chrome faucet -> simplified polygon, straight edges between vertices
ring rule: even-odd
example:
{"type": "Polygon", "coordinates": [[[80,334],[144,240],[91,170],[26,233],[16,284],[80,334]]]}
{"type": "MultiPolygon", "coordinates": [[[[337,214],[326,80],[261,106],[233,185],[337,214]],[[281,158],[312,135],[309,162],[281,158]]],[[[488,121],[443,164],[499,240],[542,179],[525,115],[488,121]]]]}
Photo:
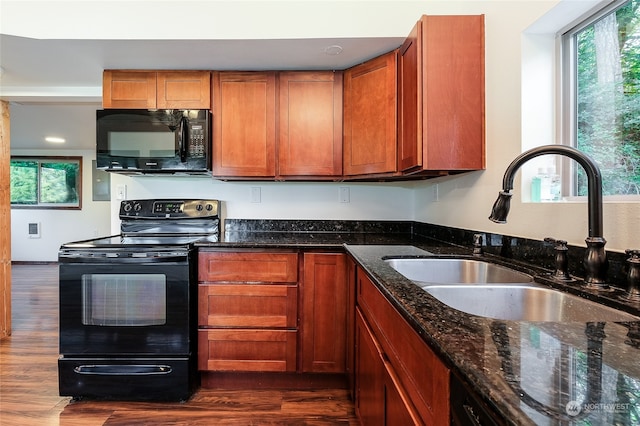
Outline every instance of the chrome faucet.
{"type": "Polygon", "coordinates": [[[511,195],[509,191],[513,189],[514,174],[524,163],[533,158],[547,154],[563,155],[572,159],[579,163],[587,173],[588,189],[588,236],[585,241],[587,246],[584,261],[586,285],[597,289],[607,289],[606,278],[608,263],[604,247],[606,242],[603,236],[602,193],[602,179],[600,171],[593,159],[576,149],[568,146],[558,145],[546,145],[531,149],[521,154],[513,160],[506,170],[503,179],[503,188],[494,204],[489,219],[497,223],[506,223],[506,218],[509,212],[511,195]]]}

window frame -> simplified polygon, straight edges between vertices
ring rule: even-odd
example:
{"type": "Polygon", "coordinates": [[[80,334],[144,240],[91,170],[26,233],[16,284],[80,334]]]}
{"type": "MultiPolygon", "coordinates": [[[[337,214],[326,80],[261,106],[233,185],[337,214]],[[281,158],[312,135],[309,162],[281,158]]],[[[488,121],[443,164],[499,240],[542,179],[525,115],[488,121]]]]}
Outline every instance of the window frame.
{"type": "MultiPolygon", "coordinates": [[[[577,43],[576,34],[611,13],[624,6],[630,0],[609,0],[605,5],[583,17],[566,29],[560,32],[560,53],[559,57],[560,69],[560,119],[561,127],[560,132],[561,144],[577,147],[578,121],[576,116],[577,112],[577,65],[576,61],[577,43]]],[[[578,165],[566,158],[557,159],[562,181],[562,195],[564,199],[581,199],[586,197],[578,195],[577,169],[578,165]]],[[[640,201],[640,195],[622,195],[606,195],[602,197],[606,201],[640,201]]]]}
{"type": "Polygon", "coordinates": [[[38,199],[36,204],[18,204],[11,202],[11,209],[43,209],[66,210],[82,210],[82,191],[83,169],[83,156],[41,156],[19,155],[12,155],[10,158],[10,170],[12,161],[29,161],[38,163],[37,190],[38,199]],[[78,197],[77,203],[46,203],[40,202],[40,193],[41,177],[40,172],[42,163],[57,163],[68,162],[78,164],[78,175],[76,181],[76,189],[78,197]]]}

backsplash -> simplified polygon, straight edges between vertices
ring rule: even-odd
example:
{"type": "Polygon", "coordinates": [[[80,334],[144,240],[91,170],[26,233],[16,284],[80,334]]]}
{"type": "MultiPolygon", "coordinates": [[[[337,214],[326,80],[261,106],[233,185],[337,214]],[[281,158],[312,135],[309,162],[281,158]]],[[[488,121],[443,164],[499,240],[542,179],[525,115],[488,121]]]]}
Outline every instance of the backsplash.
{"type": "Polygon", "coordinates": [[[290,232],[313,233],[385,233],[404,234],[411,235],[414,222],[406,221],[367,221],[345,220],[273,220],[251,219],[226,219],[224,225],[224,232],[290,232]]]}
{"type": "MultiPolygon", "coordinates": [[[[472,248],[474,235],[480,233],[483,237],[483,249],[486,253],[531,264],[552,270],[554,269],[555,254],[552,244],[543,241],[505,235],[410,221],[368,221],[346,220],[273,220],[251,219],[225,219],[224,232],[227,236],[236,233],[273,233],[354,234],[377,234],[394,235],[412,241],[419,241],[423,239],[432,239],[459,246],[472,248]]],[[[607,251],[609,263],[608,274],[608,281],[611,286],[623,289],[627,287],[626,276],[627,268],[626,264],[627,254],[607,251]]],[[[585,248],[570,245],[568,250],[569,272],[578,277],[584,277],[585,273],[583,263],[585,248]]]]}
{"type": "MultiPolygon", "coordinates": [[[[420,236],[467,247],[472,247],[474,235],[480,233],[483,237],[483,252],[536,265],[548,269],[554,270],[555,254],[553,245],[544,241],[506,235],[475,231],[423,223],[415,223],[414,232],[420,236]]],[[[627,288],[626,274],[627,270],[626,260],[628,256],[623,253],[606,251],[609,264],[607,276],[609,285],[623,289],[627,288]]],[[[579,277],[586,276],[583,264],[586,248],[577,246],[569,245],[567,254],[570,274],[579,277]]]]}

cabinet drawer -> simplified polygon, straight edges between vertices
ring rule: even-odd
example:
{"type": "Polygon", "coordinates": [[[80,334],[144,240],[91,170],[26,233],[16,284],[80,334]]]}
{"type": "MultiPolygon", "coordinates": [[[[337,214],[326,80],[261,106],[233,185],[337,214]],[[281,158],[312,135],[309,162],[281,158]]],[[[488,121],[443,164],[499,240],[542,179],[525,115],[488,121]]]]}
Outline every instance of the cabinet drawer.
{"type": "Polygon", "coordinates": [[[198,263],[199,270],[197,279],[201,282],[214,282],[218,281],[235,282],[267,282],[296,283],[298,279],[298,253],[237,252],[200,252],[198,263]]]}
{"type": "Polygon", "coordinates": [[[215,330],[199,330],[198,343],[198,370],[219,371],[287,372],[296,371],[296,344],[297,334],[295,330],[261,330],[217,329],[215,330]]]}
{"type": "Polygon", "coordinates": [[[423,420],[427,424],[448,424],[449,412],[449,371],[421,338],[383,295],[373,283],[363,270],[358,269],[357,276],[357,303],[397,374],[397,380],[401,383],[423,420]]]}
{"type": "Polygon", "coordinates": [[[200,284],[198,298],[199,326],[212,327],[250,327],[273,328],[295,328],[297,324],[297,289],[296,285],[246,284],[200,284]]]}

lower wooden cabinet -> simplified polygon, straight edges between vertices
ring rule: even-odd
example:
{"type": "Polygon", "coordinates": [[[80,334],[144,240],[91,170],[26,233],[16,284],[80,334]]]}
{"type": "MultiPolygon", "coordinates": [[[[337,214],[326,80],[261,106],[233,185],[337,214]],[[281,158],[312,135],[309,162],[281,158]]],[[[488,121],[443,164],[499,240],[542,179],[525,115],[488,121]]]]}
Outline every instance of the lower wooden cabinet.
{"type": "Polygon", "coordinates": [[[346,368],[347,300],[346,257],[345,253],[305,252],[270,250],[200,250],[198,265],[198,369],[209,372],[259,372],[344,373],[346,368]]]}
{"type": "Polygon", "coordinates": [[[355,370],[356,390],[356,407],[364,425],[377,424],[391,425],[404,424],[449,425],[449,371],[446,367],[373,283],[364,270],[357,268],[356,346],[356,366],[355,370]]]}
{"type": "Polygon", "coordinates": [[[356,312],[355,333],[357,353],[356,364],[356,373],[358,380],[356,390],[356,410],[363,425],[416,425],[423,424],[402,387],[392,366],[386,359],[383,351],[359,311],[356,312]]]}
{"type": "Polygon", "coordinates": [[[348,255],[346,260],[347,282],[347,314],[346,323],[347,327],[346,346],[346,369],[348,389],[352,399],[355,400],[355,316],[356,294],[356,275],[357,267],[353,258],[348,255]]]}
{"type": "Polygon", "coordinates": [[[302,366],[302,372],[325,373],[344,373],[346,366],[347,302],[346,255],[342,253],[304,253],[304,274],[302,294],[302,328],[301,332],[302,366]]]}
{"type": "Polygon", "coordinates": [[[356,355],[355,359],[356,389],[355,397],[357,413],[363,425],[383,425],[385,409],[384,390],[383,352],[358,310],[356,314],[355,333],[356,355]]]}
{"type": "Polygon", "coordinates": [[[297,371],[298,312],[298,254],[294,252],[224,251],[200,251],[198,263],[198,368],[202,371],[283,372],[297,371]]]}
{"type": "Polygon", "coordinates": [[[200,329],[198,333],[198,370],[219,371],[266,372],[288,372],[296,370],[296,330],[254,329],[200,329]]]}

